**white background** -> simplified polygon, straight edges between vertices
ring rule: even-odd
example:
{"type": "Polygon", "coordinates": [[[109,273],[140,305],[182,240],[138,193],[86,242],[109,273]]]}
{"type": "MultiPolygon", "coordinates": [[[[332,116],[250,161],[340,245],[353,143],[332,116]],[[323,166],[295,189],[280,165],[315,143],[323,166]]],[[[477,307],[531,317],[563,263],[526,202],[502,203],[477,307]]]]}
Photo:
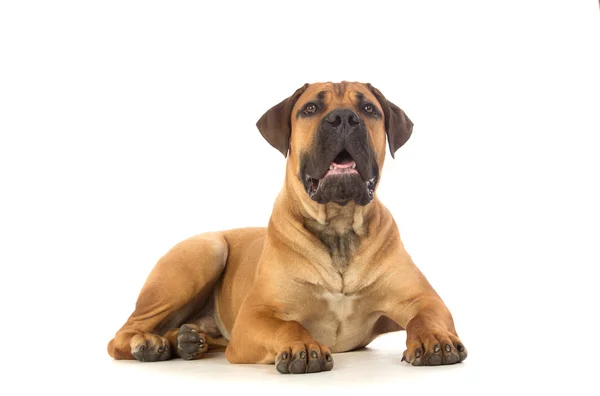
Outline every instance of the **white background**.
{"type": "Polygon", "coordinates": [[[0,276],[3,385],[14,393],[60,391],[67,394],[180,394],[239,389],[246,393],[292,393],[316,386],[333,386],[336,391],[466,394],[560,390],[592,392],[598,369],[599,170],[600,14],[597,1],[367,1],[357,2],[157,2],[153,1],[51,2],[7,1],[0,4],[0,276]],[[337,356],[333,372],[309,376],[280,376],[272,366],[232,366],[221,357],[192,362],[175,361],[152,364],[111,361],[104,346],[131,313],[137,294],[155,261],[177,242],[198,232],[266,224],[284,176],[284,158],[263,140],[253,124],[264,112],[306,82],[345,80],[369,81],[406,112],[415,124],[413,137],[385,167],[379,194],[398,222],[406,247],[453,312],[458,331],[471,355],[463,365],[437,368],[414,368],[399,362],[405,337],[402,332],[376,340],[371,350],[337,356]]]}

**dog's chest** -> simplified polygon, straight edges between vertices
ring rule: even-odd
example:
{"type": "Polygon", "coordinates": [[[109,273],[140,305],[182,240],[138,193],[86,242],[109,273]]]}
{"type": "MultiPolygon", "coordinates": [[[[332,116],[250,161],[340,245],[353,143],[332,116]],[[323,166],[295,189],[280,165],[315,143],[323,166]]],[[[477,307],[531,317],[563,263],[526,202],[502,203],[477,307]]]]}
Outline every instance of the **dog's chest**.
{"type": "Polygon", "coordinates": [[[339,321],[345,321],[352,315],[355,305],[356,296],[348,296],[342,293],[338,293],[324,292],[321,296],[321,300],[325,301],[326,305],[329,312],[336,316],[339,321]]]}
{"type": "Polygon", "coordinates": [[[333,352],[347,351],[363,345],[368,340],[376,318],[366,311],[359,295],[351,295],[338,292],[323,291],[314,295],[314,308],[311,315],[303,318],[300,322],[316,340],[329,346],[333,352]]]}

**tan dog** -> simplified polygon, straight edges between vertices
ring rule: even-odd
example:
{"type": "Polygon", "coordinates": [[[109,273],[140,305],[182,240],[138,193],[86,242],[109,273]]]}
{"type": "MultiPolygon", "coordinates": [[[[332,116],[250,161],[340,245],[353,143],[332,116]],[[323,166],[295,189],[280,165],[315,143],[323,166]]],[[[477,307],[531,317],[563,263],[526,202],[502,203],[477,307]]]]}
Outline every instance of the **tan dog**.
{"type": "Polygon", "coordinates": [[[265,139],[288,158],[284,187],[277,199],[267,228],[250,228],[198,235],[180,243],[160,259],[150,274],[139,296],[134,312],[108,345],[108,353],[116,359],[136,359],[142,361],[157,361],[177,357],[196,359],[202,357],[207,350],[226,347],[226,358],[233,363],[274,363],[280,373],[305,373],[331,370],[333,366],[332,352],[348,351],[367,345],[380,334],[407,329],[407,347],[403,359],[414,365],[436,365],[457,363],[467,358],[467,352],[457,335],[450,312],[405,251],[392,215],[375,195],[386,151],[386,136],[392,156],[410,137],[413,125],[404,112],[369,84],[341,82],[305,85],[287,99],[270,109],[256,124],[265,139]]]}

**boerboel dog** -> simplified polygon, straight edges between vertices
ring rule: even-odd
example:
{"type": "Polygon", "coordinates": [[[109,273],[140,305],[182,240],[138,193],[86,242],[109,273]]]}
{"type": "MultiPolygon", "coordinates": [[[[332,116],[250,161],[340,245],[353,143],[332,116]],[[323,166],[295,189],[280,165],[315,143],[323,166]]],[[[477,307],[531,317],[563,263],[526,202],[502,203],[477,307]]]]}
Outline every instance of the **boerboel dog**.
{"type": "Polygon", "coordinates": [[[367,345],[380,334],[406,329],[407,339],[403,359],[415,366],[452,364],[463,361],[468,353],[458,337],[450,312],[407,253],[392,215],[377,198],[376,193],[386,152],[386,138],[392,156],[411,136],[413,125],[404,112],[370,84],[342,82],[306,84],[262,116],[256,125],[263,137],[287,158],[284,186],[277,198],[267,228],[247,228],[196,235],[176,245],[155,265],[141,291],[133,313],[108,345],[108,352],[114,359],[136,359],[140,361],[160,361],[175,357],[198,360],[209,350],[224,349],[230,363],[273,363],[280,373],[308,373],[332,370],[332,353],[350,351],[367,345]]]}

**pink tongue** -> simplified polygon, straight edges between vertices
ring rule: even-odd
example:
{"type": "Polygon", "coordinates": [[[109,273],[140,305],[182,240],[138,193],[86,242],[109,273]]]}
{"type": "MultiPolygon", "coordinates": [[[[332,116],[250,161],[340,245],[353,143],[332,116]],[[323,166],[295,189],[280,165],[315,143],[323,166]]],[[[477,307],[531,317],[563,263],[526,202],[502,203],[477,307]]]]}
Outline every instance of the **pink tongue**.
{"type": "Polygon", "coordinates": [[[342,164],[340,164],[333,162],[332,165],[337,168],[339,169],[342,168],[351,168],[354,163],[354,161],[352,161],[342,164]]]}

